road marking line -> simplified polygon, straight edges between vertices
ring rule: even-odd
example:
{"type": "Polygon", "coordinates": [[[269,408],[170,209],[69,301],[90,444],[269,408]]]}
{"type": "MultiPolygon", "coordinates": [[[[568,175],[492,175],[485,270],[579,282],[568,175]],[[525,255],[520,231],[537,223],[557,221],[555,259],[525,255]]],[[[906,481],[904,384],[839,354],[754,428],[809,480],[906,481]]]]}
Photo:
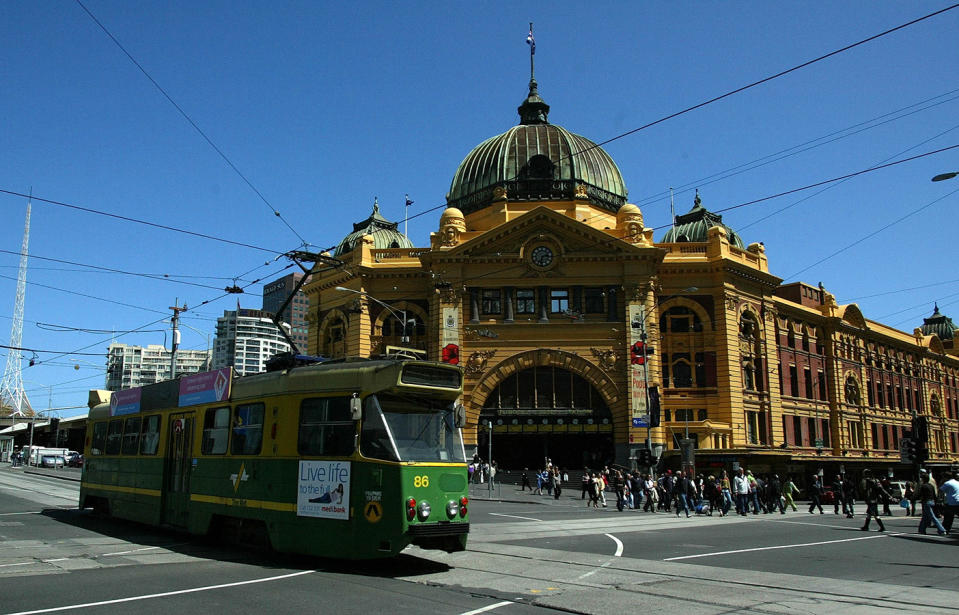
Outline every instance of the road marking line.
{"type": "Polygon", "coordinates": [[[0,513],[0,516],[27,515],[33,515],[40,514],[40,512],[38,511],[28,511],[24,512],[16,512],[4,513],[0,513]]]}
{"type": "Polygon", "coordinates": [[[154,546],[118,552],[105,553],[99,556],[102,557],[125,555],[143,551],[160,549],[165,547],[154,546]]]}
{"type": "Polygon", "coordinates": [[[889,537],[894,536],[903,535],[903,533],[883,533],[879,535],[837,540],[774,546],[743,549],[691,555],[666,558],[662,561],[671,561],[732,554],[758,551],[784,549],[791,548],[813,546],[855,541],[869,540],[889,537]]]}
{"type": "Polygon", "coordinates": [[[575,580],[581,580],[594,574],[598,572],[603,568],[610,567],[611,559],[593,570],[578,576],[575,580]]]}
{"type": "Polygon", "coordinates": [[[616,543],[617,547],[615,552],[614,557],[619,557],[622,555],[624,546],[620,540],[614,536],[608,533],[604,534],[611,539],[616,543]]]}
{"type": "Polygon", "coordinates": [[[510,601],[503,601],[488,606],[466,612],[459,614],[462,615],[476,615],[480,613],[486,612],[507,605],[514,603],[510,601]]]}
{"type": "Polygon", "coordinates": [[[76,609],[114,604],[193,593],[198,592],[280,580],[317,572],[313,570],[308,570],[289,574],[272,577],[194,588],[118,599],[72,605],[7,614],[10,615],[32,615],[76,609]]]}
{"type": "Polygon", "coordinates": [[[542,520],[540,519],[528,517],[513,515],[497,513],[488,513],[488,514],[496,516],[516,518],[521,519],[533,521],[542,522],[542,520]]]}
{"type": "Polygon", "coordinates": [[[20,562],[18,563],[0,564],[0,568],[5,567],[21,566],[28,565],[32,564],[37,562],[20,562]]]}

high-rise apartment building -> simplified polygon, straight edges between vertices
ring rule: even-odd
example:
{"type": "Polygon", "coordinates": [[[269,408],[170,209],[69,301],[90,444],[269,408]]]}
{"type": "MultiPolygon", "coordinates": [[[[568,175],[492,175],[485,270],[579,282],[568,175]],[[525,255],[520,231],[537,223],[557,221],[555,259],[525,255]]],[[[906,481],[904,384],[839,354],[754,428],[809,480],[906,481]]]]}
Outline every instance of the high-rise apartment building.
{"type": "Polygon", "coordinates": [[[238,375],[244,375],[264,372],[268,360],[277,354],[292,351],[290,346],[272,320],[272,314],[263,310],[240,309],[224,311],[224,315],[217,320],[216,336],[213,352],[213,369],[233,366],[238,375]]]}
{"type": "MultiPolygon", "coordinates": [[[[106,390],[114,391],[136,387],[171,379],[171,351],[160,345],[137,346],[115,343],[109,346],[107,360],[106,390]]],[[[201,372],[210,369],[210,350],[178,350],[176,356],[176,373],[180,374],[201,372]]]]}
{"type": "Polygon", "coordinates": [[[289,304],[281,313],[279,309],[287,299],[303,276],[303,273],[292,273],[263,285],[263,310],[278,315],[278,320],[290,325],[289,334],[297,346],[297,350],[301,353],[307,353],[308,335],[308,329],[307,316],[309,304],[308,299],[302,290],[298,291],[289,304]]]}

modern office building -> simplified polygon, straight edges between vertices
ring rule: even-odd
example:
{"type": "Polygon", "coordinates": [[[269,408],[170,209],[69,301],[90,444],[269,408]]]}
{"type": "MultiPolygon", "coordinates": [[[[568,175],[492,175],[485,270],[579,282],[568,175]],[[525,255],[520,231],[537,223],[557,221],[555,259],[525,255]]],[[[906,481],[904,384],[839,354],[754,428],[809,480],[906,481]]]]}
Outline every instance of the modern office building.
{"type": "Polygon", "coordinates": [[[311,302],[309,352],[336,357],[371,356],[401,344],[423,350],[430,357],[464,367],[468,450],[485,455],[492,437],[492,455],[502,468],[540,467],[545,457],[569,469],[616,463],[630,468],[647,444],[667,468],[695,463],[697,470],[719,471],[741,464],[756,472],[825,473],[871,468],[882,473],[912,474],[913,465],[901,462],[899,445],[919,420],[927,429],[928,466],[959,463],[959,350],[952,321],[938,312],[906,332],[870,319],[854,304],[840,305],[822,285],[788,284],[772,272],[761,237],[747,243],[696,197],[689,212],[675,217],[675,225],[657,240],[638,206],[628,203],[626,185],[618,166],[602,147],[547,120],[549,109],[531,78],[528,96],[519,107],[520,123],[476,146],[455,170],[442,214],[427,247],[416,247],[377,211],[357,225],[333,254],[344,266],[317,266],[305,290],[311,302]],[[658,397],[661,423],[650,411],[658,397]],[[413,320],[404,343],[402,321],[413,320]]]}
{"type": "MultiPolygon", "coordinates": [[[[106,389],[114,391],[136,387],[171,379],[171,351],[160,345],[137,346],[115,343],[108,347],[107,362],[106,389]]],[[[203,372],[210,369],[211,355],[210,350],[186,350],[178,349],[176,355],[176,374],[203,372]]]]}
{"type": "Polygon", "coordinates": [[[308,325],[307,321],[308,307],[308,299],[302,289],[298,291],[284,310],[280,313],[279,309],[290,296],[296,285],[303,277],[303,273],[292,273],[267,283],[263,286],[263,299],[262,310],[278,315],[278,320],[290,325],[289,334],[295,343],[300,353],[306,353],[308,340],[308,325]]]}
{"type": "Polygon", "coordinates": [[[241,309],[224,312],[223,316],[217,319],[216,334],[213,351],[213,369],[233,366],[238,375],[256,374],[266,371],[266,362],[276,354],[291,351],[290,346],[272,319],[272,314],[262,310],[241,309]]]}

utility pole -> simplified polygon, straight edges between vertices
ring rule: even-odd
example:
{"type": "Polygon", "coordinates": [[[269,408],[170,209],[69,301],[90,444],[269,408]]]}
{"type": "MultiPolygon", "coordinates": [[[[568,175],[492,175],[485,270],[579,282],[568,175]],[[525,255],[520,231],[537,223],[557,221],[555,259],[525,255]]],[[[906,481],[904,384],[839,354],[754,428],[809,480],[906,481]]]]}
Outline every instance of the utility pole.
{"type": "Polygon", "coordinates": [[[185,303],[182,307],[176,306],[171,306],[169,309],[173,310],[172,325],[171,361],[171,380],[176,379],[176,353],[179,343],[179,332],[178,328],[179,314],[188,310],[187,306],[185,303]]]}

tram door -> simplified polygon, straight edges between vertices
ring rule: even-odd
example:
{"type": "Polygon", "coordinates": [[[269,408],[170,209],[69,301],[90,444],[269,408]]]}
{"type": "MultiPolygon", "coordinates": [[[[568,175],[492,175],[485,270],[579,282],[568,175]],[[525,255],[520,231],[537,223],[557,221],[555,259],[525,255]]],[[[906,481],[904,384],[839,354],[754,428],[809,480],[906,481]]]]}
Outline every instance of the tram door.
{"type": "Polygon", "coordinates": [[[169,439],[165,462],[163,493],[163,524],[184,528],[187,526],[190,500],[190,476],[192,460],[192,446],[195,417],[194,413],[173,414],[169,419],[170,423],[168,427],[169,439]]]}

